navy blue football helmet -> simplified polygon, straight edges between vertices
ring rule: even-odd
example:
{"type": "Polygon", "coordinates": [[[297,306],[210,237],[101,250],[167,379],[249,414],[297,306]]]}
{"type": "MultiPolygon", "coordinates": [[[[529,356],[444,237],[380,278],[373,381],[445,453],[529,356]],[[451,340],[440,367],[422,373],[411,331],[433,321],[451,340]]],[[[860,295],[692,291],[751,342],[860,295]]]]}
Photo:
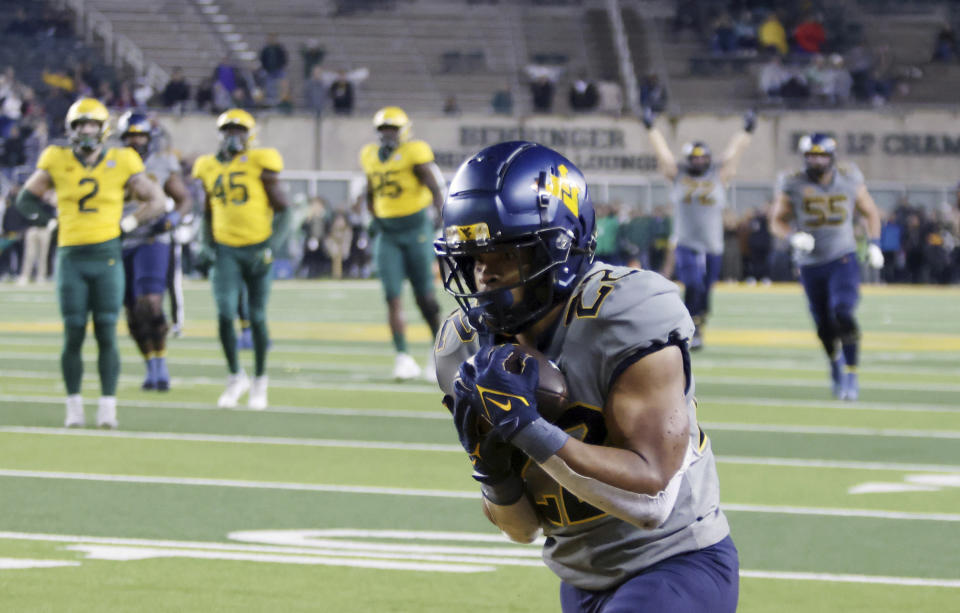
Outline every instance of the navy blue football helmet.
{"type": "Polygon", "coordinates": [[[805,172],[810,180],[817,182],[831,169],[835,162],[836,144],[835,138],[823,133],[812,133],[802,137],[798,144],[798,148],[804,159],[805,172]],[[822,156],[828,156],[829,160],[825,164],[822,156]]]}
{"type": "Polygon", "coordinates": [[[682,155],[684,155],[687,171],[690,175],[697,176],[704,174],[710,167],[712,163],[712,153],[709,147],[706,143],[699,141],[694,141],[684,145],[682,149],[682,155]]]}
{"type": "Polygon", "coordinates": [[[595,214],[584,176],[573,163],[555,151],[532,142],[515,141],[496,144],[480,151],[462,164],[451,182],[443,208],[443,235],[434,244],[445,288],[471,318],[496,333],[514,335],[532,324],[569,296],[592,262],[595,248],[595,214]],[[525,251],[519,282],[511,286],[479,292],[474,274],[474,262],[477,255],[502,250],[525,251]],[[511,290],[523,286],[522,298],[515,304],[511,290]]]}
{"type": "Polygon", "coordinates": [[[131,110],[122,115],[118,121],[118,130],[122,142],[136,151],[145,161],[148,156],[152,139],[152,125],[149,118],[143,113],[135,110],[131,110]],[[135,144],[127,142],[127,138],[132,135],[145,135],[149,138],[146,144],[135,144]]]}

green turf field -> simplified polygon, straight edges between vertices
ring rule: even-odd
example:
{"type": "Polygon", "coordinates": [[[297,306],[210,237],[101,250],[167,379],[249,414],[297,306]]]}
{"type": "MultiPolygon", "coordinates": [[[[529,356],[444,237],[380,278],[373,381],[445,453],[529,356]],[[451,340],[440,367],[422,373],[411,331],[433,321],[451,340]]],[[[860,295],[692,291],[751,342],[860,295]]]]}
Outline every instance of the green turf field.
{"type": "MultiPolygon", "coordinates": [[[[436,390],[426,383],[392,383],[392,356],[378,284],[366,282],[275,283],[271,306],[270,409],[264,412],[215,409],[226,373],[215,336],[213,301],[205,282],[187,284],[187,335],[170,342],[171,393],[141,392],[143,366],[121,324],[123,373],[118,394],[120,431],[64,430],[57,305],[52,288],[0,287],[0,612],[184,611],[495,612],[559,611],[558,580],[539,562],[539,549],[502,540],[480,512],[478,491],[436,390]]],[[[860,310],[864,339],[860,402],[842,403],[830,399],[826,370],[798,286],[752,287],[719,286],[704,351],[694,356],[701,425],[712,438],[720,472],[722,498],[742,559],[740,612],[751,613],[959,611],[960,602],[960,289],[867,288],[860,310]]],[[[84,389],[91,421],[98,392],[95,345],[87,335],[84,389]]],[[[427,331],[408,298],[414,354],[421,362],[427,353],[427,331]]],[[[242,352],[249,370],[253,355],[242,352]]]]}

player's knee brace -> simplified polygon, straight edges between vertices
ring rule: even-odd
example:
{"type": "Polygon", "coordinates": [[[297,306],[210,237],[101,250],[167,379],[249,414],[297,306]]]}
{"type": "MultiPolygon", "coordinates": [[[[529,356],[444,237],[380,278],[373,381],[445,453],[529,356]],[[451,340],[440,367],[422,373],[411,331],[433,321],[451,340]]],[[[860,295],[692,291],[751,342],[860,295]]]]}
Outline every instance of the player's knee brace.
{"type": "Polygon", "coordinates": [[[158,313],[160,314],[154,314],[150,321],[150,329],[151,337],[155,344],[162,344],[165,340],[169,329],[169,325],[163,312],[158,313]]]}
{"type": "Polygon", "coordinates": [[[858,324],[851,308],[846,305],[839,305],[834,314],[837,329],[837,333],[842,343],[847,344],[856,343],[860,337],[860,332],[858,324]]]}

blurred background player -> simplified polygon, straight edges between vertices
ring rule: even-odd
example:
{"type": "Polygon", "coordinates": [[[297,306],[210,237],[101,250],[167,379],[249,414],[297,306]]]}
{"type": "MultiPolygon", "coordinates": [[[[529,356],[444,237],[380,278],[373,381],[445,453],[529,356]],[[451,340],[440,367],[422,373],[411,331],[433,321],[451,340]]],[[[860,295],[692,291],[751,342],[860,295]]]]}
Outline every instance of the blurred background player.
{"type": "MultiPolygon", "coordinates": [[[[169,325],[163,310],[163,295],[167,283],[171,257],[172,231],[192,209],[193,203],[181,176],[179,162],[171,152],[154,150],[152,135],[153,127],[149,118],[140,111],[127,111],[118,122],[118,130],[122,143],[137,152],[144,163],[147,176],[156,183],[173,202],[173,208],[157,221],[124,234],[122,239],[123,259],[126,278],[124,301],[129,331],[146,362],[146,376],[141,387],[145,390],[168,391],[170,386],[166,357],[166,339],[169,325]]],[[[135,201],[128,201],[123,209],[125,213],[132,212],[139,204],[135,201]]]]}
{"type": "MultiPolygon", "coordinates": [[[[726,189],[735,174],[741,157],[749,144],[756,120],[755,112],[750,111],[744,115],[744,129],[733,137],[719,164],[713,164],[711,150],[705,143],[697,141],[685,144],[682,150],[683,162],[678,165],[663,135],[654,125],[654,116],[651,109],[645,107],[642,118],[658,161],[658,168],[665,178],[672,182],[670,194],[674,213],[673,235],[671,241],[674,251],[676,277],[684,286],[684,302],[694,321],[696,330],[691,340],[691,350],[703,347],[702,333],[710,308],[710,295],[712,287],[719,277],[723,252],[723,212],[727,204],[726,189]]],[[[663,272],[670,277],[669,264],[663,272]]]]}
{"type": "Polygon", "coordinates": [[[883,256],[878,243],[881,229],[880,214],[865,185],[863,175],[854,163],[835,164],[836,141],[826,134],[814,133],[800,138],[799,149],[804,161],[804,170],[784,173],[778,179],[773,209],[770,214],[770,230],[777,237],[788,239],[795,252],[800,269],[800,276],[819,338],[829,359],[833,395],[840,399],[857,400],[859,392],[857,372],[860,331],[854,314],[859,298],[860,271],[856,256],[857,247],[854,230],[854,212],[864,217],[870,242],[867,254],[869,266],[879,269],[883,267],[883,256]]]}
{"type": "Polygon", "coordinates": [[[98,347],[98,367],[101,389],[97,415],[97,426],[117,428],[116,391],[120,368],[116,337],[116,325],[124,293],[124,276],[120,238],[121,230],[129,233],[163,215],[166,206],[159,186],[148,178],[139,154],[128,148],[107,148],[103,145],[108,132],[109,114],[105,106],[96,99],[82,98],[70,106],[65,121],[71,147],[51,145],[44,149],[33,172],[18,195],[17,207],[37,225],[47,224],[53,216],[53,209],[40,199],[50,189],[55,189],[59,224],[56,276],[58,298],[64,327],[64,342],[61,358],[61,368],[67,393],[65,426],[82,427],[85,423],[81,386],[83,370],[82,349],[88,314],[92,313],[94,332],[98,347]],[[125,191],[140,203],[132,212],[124,213],[125,191]]]}
{"type": "Polygon", "coordinates": [[[432,203],[438,220],[443,202],[444,182],[429,144],[420,140],[409,140],[411,123],[403,109],[391,106],[380,109],[372,121],[379,136],[379,142],[367,144],[360,152],[360,162],[367,179],[366,197],[377,231],[375,252],[377,266],[388,307],[388,320],[396,353],[393,377],[398,380],[410,380],[424,374],[429,380],[435,380],[432,350],[425,373],[407,351],[402,301],[404,278],[410,279],[418,308],[431,331],[431,339],[435,339],[439,326],[439,306],[434,295],[433,282],[433,223],[429,210],[432,203]]]}
{"type": "Polygon", "coordinates": [[[695,328],[675,284],[654,272],[594,262],[595,214],[584,175],[568,160],[549,148],[526,142],[506,142],[486,148],[462,164],[453,179],[443,211],[444,237],[436,241],[445,287],[462,308],[446,320],[436,346],[438,379],[464,450],[469,454],[487,517],[515,542],[531,542],[544,531],[543,560],[561,578],[560,599],[564,613],[630,611],[734,613],[738,596],[738,555],[719,501],[719,484],[710,440],[698,429],[688,343],[695,328]],[[537,405],[540,363],[534,357],[510,367],[515,344],[540,348],[564,373],[571,402],[549,421],[540,415],[537,405]]]}
{"type": "Polygon", "coordinates": [[[266,312],[272,280],[273,246],[282,244],[287,228],[288,204],[278,178],[284,162],[279,152],[272,148],[251,148],[255,127],[254,117],[242,109],[231,109],[218,116],[217,126],[220,136],[220,146],[217,154],[200,156],[194,164],[192,176],[201,179],[206,195],[205,222],[201,237],[205,257],[212,260],[211,278],[218,316],[219,336],[229,371],[227,386],[217,401],[220,408],[235,408],[241,396],[249,390],[248,407],[257,410],[267,409],[268,377],[266,373],[266,360],[269,342],[266,312]],[[252,383],[238,362],[237,339],[234,322],[237,317],[242,286],[248,291],[250,312],[249,318],[254,348],[254,378],[252,383]]]}

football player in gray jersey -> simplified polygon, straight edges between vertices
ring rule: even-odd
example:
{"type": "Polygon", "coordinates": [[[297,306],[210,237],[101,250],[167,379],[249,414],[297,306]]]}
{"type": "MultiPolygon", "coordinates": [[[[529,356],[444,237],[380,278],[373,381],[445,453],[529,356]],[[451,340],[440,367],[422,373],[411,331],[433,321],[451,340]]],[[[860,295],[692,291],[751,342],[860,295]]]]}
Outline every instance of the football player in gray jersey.
{"type": "MultiPolygon", "coordinates": [[[[163,309],[163,293],[166,288],[171,249],[171,232],[192,209],[192,200],[181,176],[179,163],[172,153],[152,150],[153,128],[150,118],[138,111],[127,111],[118,122],[118,129],[123,144],[135,150],[144,161],[147,175],[161,186],[173,204],[173,208],[153,224],[139,227],[132,232],[123,234],[122,243],[126,285],[124,301],[129,331],[145,361],[147,373],[141,389],[169,391],[170,379],[166,361],[166,338],[169,327],[163,309]]],[[[137,203],[126,203],[125,208],[133,206],[137,203]]]]}
{"type": "Polygon", "coordinates": [[[443,236],[435,242],[445,288],[461,306],[442,325],[435,348],[439,384],[482,493],[483,512],[511,539],[528,543],[544,532],[543,561],[561,578],[560,597],[564,613],[611,610],[706,613],[735,611],[738,594],[738,556],[719,502],[719,484],[710,441],[698,426],[688,343],[695,328],[674,284],[657,273],[593,262],[596,221],[585,178],[571,162],[553,150],[528,142],[505,142],[484,149],[460,165],[443,206],[443,236]],[[557,364],[567,380],[570,402],[548,422],[537,410],[538,362],[519,352],[517,345],[537,348],[557,364]]]}
{"type": "Polygon", "coordinates": [[[770,214],[770,230],[775,235],[789,240],[800,267],[800,276],[820,341],[829,360],[832,392],[836,398],[855,401],[859,395],[858,370],[860,333],[855,311],[859,298],[860,269],[856,257],[856,241],[854,235],[855,212],[865,219],[870,244],[867,255],[869,266],[879,269],[883,267],[883,256],[879,246],[881,226],[880,214],[866,187],[860,170],[854,164],[836,164],[836,141],[826,134],[814,133],[800,138],[799,149],[804,159],[804,170],[784,173],[778,178],[773,209],[770,214]]]}
{"type": "MultiPolygon", "coordinates": [[[[663,135],[655,126],[653,113],[647,107],[642,118],[658,161],[659,170],[667,180],[672,182],[670,193],[673,206],[673,233],[671,239],[674,257],[667,260],[675,264],[676,277],[685,287],[684,302],[694,321],[696,330],[690,346],[695,350],[702,347],[702,328],[705,324],[710,308],[710,293],[713,285],[719,277],[723,251],[723,212],[727,204],[726,189],[735,174],[741,157],[749,144],[756,122],[756,114],[751,110],[744,115],[744,129],[733,137],[720,162],[714,165],[710,149],[705,143],[697,141],[685,144],[682,151],[683,161],[678,165],[663,135]]],[[[669,263],[663,272],[670,276],[669,263]]]]}

